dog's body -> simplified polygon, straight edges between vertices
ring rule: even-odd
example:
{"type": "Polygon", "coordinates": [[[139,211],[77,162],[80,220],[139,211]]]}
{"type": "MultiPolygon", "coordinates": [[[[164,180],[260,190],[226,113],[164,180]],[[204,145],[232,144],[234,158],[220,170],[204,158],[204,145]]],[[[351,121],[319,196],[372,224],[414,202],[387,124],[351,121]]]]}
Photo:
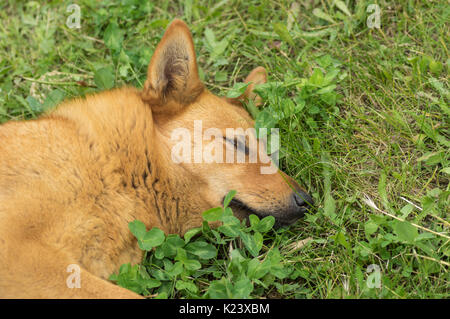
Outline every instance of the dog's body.
{"type": "MultiPolygon", "coordinates": [[[[30,268],[36,261],[45,262],[52,248],[54,252],[49,261],[65,260],[62,275],[67,278],[66,268],[70,264],[78,264],[106,280],[123,263],[140,261],[141,253],[128,229],[128,223],[136,219],[146,222],[147,226],[158,227],[169,233],[181,233],[194,225],[184,214],[207,207],[200,197],[190,198],[182,178],[190,178],[184,173],[161,170],[159,161],[164,161],[164,149],[151,141],[158,140],[158,131],[153,130],[150,109],[143,103],[136,89],[118,89],[83,100],[77,100],[62,106],[49,116],[38,120],[21,123],[10,122],[0,127],[0,235],[0,294],[11,286],[21,289],[5,296],[27,296],[29,288],[40,282],[39,277],[47,278],[49,274],[38,274],[30,268]],[[18,263],[24,266],[23,273],[17,267],[18,263]],[[19,285],[18,278],[27,280],[19,285]]],[[[52,297],[59,297],[59,290],[52,297]]],[[[43,280],[44,287],[49,284],[43,280]]]]}
{"type": "MultiPolygon", "coordinates": [[[[201,211],[220,205],[224,194],[233,189],[243,190],[239,201],[252,211],[265,215],[271,214],[285,223],[293,222],[305,211],[292,189],[300,191],[299,186],[284,174],[264,175],[254,173],[263,164],[175,164],[171,157],[171,132],[178,127],[192,128],[192,120],[203,119],[206,127],[252,127],[253,123],[248,114],[240,107],[215,96],[204,89],[198,78],[193,46],[189,31],[182,21],[176,20],[167,30],[150,63],[148,79],[142,92],[132,88],[117,89],[63,103],[50,113],[36,120],[21,122],[10,122],[0,126],[0,297],[51,298],[133,298],[139,296],[106,280],[123,263],[138,263],[143,256],[127,225],[134,220],[143,221],[148,228],[157,227],[168,233],[182,233],[201,224],[201,211]],[[68,288],[68,267],[73,264],[81,266],[81,288],[68,288]],[[251,192],[246,192],[248,181],[249,175],[254,186],[251,192]]],[[[259,68],[246,80],[257,83],[265,80],[264,70],[259,68]]],[[[244,97],[252,97],[250,86],[244,97]]]]}

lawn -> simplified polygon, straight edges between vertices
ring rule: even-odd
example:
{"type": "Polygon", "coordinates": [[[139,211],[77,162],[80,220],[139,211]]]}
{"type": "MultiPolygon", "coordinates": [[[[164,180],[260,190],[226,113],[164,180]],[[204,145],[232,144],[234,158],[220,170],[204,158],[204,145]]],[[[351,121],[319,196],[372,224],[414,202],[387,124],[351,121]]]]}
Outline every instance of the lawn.
{"type": "MultiPolygon", "coordinates": [[[[5,0],[0,5],[0,122],[33,118],[65,99],[128,84],[142,88],[150,58],[168,23],[175,17],[183,19],[190,27],[194,38],[201,75],[208,89],[219,95],[232,94],[252,68],[260,65],[268,70],[270,83],[258,89],[265,105],[256,115],[256,126],[280,128],[281,167],[311,193],[317,205],[305,218],[289,228],[271,230],[271,219],[253,219],[250,227],[234,222],[226,208],[211,210],[204,215],[206,220],[224,218],[229,223],[220,229],[210,229],[206,223],[183,239],[177,236],[165,236],[156,229],[147,232],[153,244],[142,248],[147,251],[142,265],[125,265],[111,279],[146,296],[160,298],[450,298],[450,223],[449,216],[450,174],[449,75],[450,7],[446,1],[355,1],[311,0],[307,1],[235,0],[209,1],[147,1],[131,0],[111,1],[79,0],[80,28],[76,28],[72,1],[27,1],[5,0]]],[[[133,222],[129,228],[138,238],[143,235],[140,222],[133,222]]]]}

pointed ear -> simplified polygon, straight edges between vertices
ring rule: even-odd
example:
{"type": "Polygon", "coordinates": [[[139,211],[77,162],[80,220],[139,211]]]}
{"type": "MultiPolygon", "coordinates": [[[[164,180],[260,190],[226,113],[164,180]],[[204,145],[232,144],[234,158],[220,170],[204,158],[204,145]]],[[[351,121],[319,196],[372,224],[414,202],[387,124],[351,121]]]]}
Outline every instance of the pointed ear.
{"type": "Polygon", "coordinates": [[[246,90],[242,95],[237,98],[227,98],[227,101],[231,103],[241,105],[243,101],[248,100],[253,100],[255,106],[259,106],[263,104],[262,103],[261,97],[254,93],[254,89],[256,85],[266,83],[267,81],[267,73],[264,68],[259,66],[252,70],[249,74],[244,81],[244,83],[252,82],[246,89],[246,90]]]}
{"type": "Polygon", "coordinates": [[[243,95],[246,99],[253,100],[256,106],[260,106],[262,104],[261,97],[255,93],[253,92],[256,85],[261,84],[263,84],[267,82],[267,75],[266,70],[262,67],[256,67],[256,68],[252,70],[245,80],[244,82],[247,83],[251,82],[251,83],[247,88],[243,95]]]}
{"type": "Polygon", "coordinates": [[[199,78],[195,51],[192,36],[186,24],[179,19],[175,19],[168,27],[156,48],[149,65],[148,69],[147,78],[142,93],[142,99],[152,106],[152,110],[161,112],[168,111],[173,112],[194,101],[205,88],[199,78]]]}

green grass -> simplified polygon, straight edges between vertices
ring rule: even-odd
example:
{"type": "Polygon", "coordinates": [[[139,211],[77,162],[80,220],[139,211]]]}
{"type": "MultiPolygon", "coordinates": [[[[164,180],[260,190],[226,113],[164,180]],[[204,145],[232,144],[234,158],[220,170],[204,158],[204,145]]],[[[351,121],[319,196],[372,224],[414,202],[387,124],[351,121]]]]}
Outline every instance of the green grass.
{"type": "MultiPolygon", "coordinates": [[[[147,279],[148,286],[141,291],[145,294],[172,297],[213,297],[228,289],[232,296],[283,298],[448,298],[450,254],[449,208],[450,142],[448,77],[450,66],[448,48],[450,7],[443,1],[376,1],[381,7],[381,29],[367,27],[367,7],[371,1],[301,1],[297,13],[290,1],[149,1],[142,5],[136,0],[108,1],[78,0],[81,10],[81,29],[70,29],[64,24],[70,14],[65,10],[72,1],[52,1],[45,5],[29,2],[6,0],[0,6],[0,122],[32,118],[64,99],[126,84],[141,87],[145,79],[148,61],[167,24],[175,17],[182,18],[189,24],[194,37],[202,77],[210,90],[223,96],[253,68],[260,65],[268,70],[271,84],[260,89],[265,102],[265,109],[258,114],[257,125],[280,127],[282,168],[312,193],[318,208],[287,230],[263,232],[263,244],[254,257],[247,241],[218,232],[218,237],[208,237],[212,230],[204,229],[196,240],[215,247],[216,256],[204,259],[191,253],[169,254],[165,263],[148,253],[143,267],[122,268],[123,277],[132,282],[147,279]],[[167,272],[172,261],[184,262],[183,270],[155,288],[156,266],[167,272]],[[272,272],[260,278],[249,275],[250,261],[255,258],[260,262],[271,260],[272,272]],[[371,265],[379,265],[381,288],[369,285],[377,280],[375,272],[367,272],[371,265]],[[234,253],[228,249],[231,241],[234,253]]],[[[252,236],[258,231],[240,225],[237,229],[252,236]]]]}

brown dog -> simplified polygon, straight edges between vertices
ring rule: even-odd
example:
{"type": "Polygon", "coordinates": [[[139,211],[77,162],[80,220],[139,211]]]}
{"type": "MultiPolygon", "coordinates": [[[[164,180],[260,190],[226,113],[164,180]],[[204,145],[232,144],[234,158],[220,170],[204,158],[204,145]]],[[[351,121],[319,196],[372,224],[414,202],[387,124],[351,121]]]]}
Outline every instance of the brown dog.
{"type": "MultiPolygon", "coordinates": [[[[188,229],[201,225],[203,211],[212,207],[220,206],[225,195],[233,189],[238,191],[232,206],[239,217],[243,218],[252,213],[262,216],[273,215],[279,224],[289,224],[303,215],[312,199],[293,180],[281,172],[273,174],[261,174],[262,160],[252,163],[226,163],[198,161],[176,163],[172,151],[177,143],[171,136],[180,127],[195,135],[212,127],[225,131],[226,127],[249,129],[255,125],[247,112],[233,101],[218,97],[207,91],[198,76],[195,52],[190,32],[182,21],[176,19],[168,28],[154,53],[148,69],[148,78],[142,91],[132,88],[121,88],[63,103],[50,113],[37,120],[22,122],[10,122],[0,126],[0,298],[133,298],[141,296],[106,281],[110,274],[117,271],[121,263],[139,263],[143,255],[128,228],[128,223],[134,220],[143,221],[148,228],[158,227],[168,233],[184,234],[188,229]],[[80,271],[80,287],[70,288],[66,281],[74,264],[80,271]],[[202,120],[202,131],[196,133],[194,121],[202,120]]],[[[241,98],[254,98],[253,85],[267,81],[264,68],[256,68],[245,81],[252,83],[241,98]]],[[[234,143],[238,153],[251,151],[251,146],[234,143]]],[[[214,141],[215,147],[226,148],[230,141],[225,139],[214,141]]]]}

